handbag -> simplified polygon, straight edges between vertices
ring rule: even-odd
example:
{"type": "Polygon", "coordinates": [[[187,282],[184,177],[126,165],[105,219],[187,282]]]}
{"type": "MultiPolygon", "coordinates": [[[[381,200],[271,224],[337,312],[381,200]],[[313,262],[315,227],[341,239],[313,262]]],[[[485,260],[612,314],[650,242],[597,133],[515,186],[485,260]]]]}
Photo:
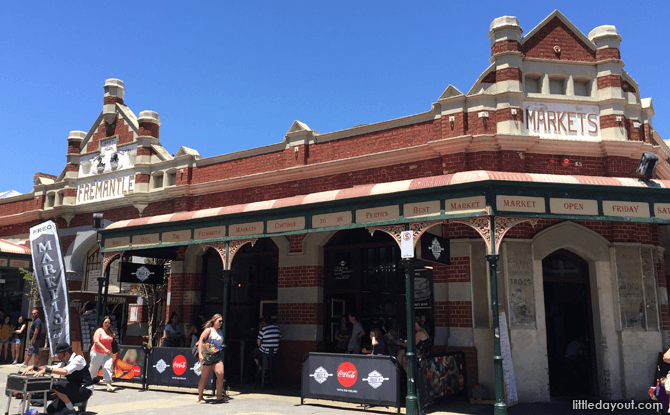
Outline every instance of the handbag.
{"type": "Polygon", "coordinates": [[[115,339],[113,339],[111,346],[112,354],[115,354],[119,352],[119,345],[117,340],[115,339]]]}

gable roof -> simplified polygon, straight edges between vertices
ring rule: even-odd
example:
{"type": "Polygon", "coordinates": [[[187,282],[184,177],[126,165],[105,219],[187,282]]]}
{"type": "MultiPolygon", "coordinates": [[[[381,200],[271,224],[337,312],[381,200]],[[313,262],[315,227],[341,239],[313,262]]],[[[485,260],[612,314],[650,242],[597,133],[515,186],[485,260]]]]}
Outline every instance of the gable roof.
{"type": "Polygon", "coordinates": [[[464,94],[459,90],[457,88],[450,84],[440,96],[438,99],[438,101],[458,96],[463,96],[464,94]]]}
{"type": "Polygon", "coordinates": [[[596,50],[596,45],[573,24],[558,10],[555,10],[541,22],[525,35],[521,40],[521,46],[527,41],[535,36],[543,28],[548,24],[555,18],[557,18],[567,26],[585,45],[589,47],[594,51],[596,50]]]}

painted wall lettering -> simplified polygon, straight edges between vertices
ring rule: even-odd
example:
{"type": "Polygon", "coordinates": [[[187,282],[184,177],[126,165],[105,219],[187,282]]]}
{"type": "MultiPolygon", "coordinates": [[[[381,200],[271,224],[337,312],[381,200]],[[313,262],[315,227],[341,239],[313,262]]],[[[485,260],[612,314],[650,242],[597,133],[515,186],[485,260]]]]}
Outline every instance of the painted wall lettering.
{"type": "Polygon", "coordinates": [[[527,135],[538,135],[544,138],[561,138],[570,139],[583,138],[596,139],[600,137],[599,120],[599,108],[595,106],[585,106],[562,104],[550,104],[534,102],[526,102],[524,105],[524,118],[527,135]]]}

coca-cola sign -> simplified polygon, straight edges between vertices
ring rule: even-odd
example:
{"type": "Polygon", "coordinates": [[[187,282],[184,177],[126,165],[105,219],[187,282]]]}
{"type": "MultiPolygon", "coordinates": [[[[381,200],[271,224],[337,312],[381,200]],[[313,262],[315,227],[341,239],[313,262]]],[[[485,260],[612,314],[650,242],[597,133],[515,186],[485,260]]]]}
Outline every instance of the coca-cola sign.
{"type": "Polygon", "coordinates": [[[172,368],[174,372],[177,376],[179,376],[183,375],[187,368],[187,364],[186,359],[183,355],[180,354],[175,357],[173,361],[172,368]]]}
{"type": "Polygon", "coordinates": [[[357,370],[355,366],[350,362],[345,362],[340,364],[337,370],[337,377],[340,384],[345,387],[350,387],[356,382],[357,378],[357,370]]]}

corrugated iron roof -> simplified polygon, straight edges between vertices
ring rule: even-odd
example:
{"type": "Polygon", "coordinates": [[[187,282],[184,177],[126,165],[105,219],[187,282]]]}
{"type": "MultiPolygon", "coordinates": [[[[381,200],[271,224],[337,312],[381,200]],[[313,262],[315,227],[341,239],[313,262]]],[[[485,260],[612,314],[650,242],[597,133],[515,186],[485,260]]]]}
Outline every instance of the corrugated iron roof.
{"type": "Polygon", "coordinates": [[[0,253],[20,254],[29,255],[31,254],[31,249],[28,247],[23,245],[19,245],[0,239],[0,253]]]}

